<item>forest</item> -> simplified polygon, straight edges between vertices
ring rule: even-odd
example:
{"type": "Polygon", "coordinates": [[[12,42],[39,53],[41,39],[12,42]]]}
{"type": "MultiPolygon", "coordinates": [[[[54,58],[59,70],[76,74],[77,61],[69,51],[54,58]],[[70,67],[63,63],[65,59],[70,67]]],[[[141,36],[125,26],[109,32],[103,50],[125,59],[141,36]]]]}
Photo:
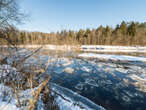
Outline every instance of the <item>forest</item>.
{"type": "MultiPolygon", "coordinates": [[[[14,44],[19,44],[17,45],[24,44],[52,44],[61,45],[65,44],[74,45],[76,44],[81,45],[113,45],[132,46],[140,45],[142,46],[146,45],[146,22],[142,23],[136,22],[127,22],[123,21],[114,28],[113,28],[109,26],[102,26],[102,25],[95,29],[85,29],[87,30],[80,29],[79,31],[75,31],[69,30],[70,31],[65,30],[59,31],[55,33],[55,32],[46,33],[40,32],[35,32],[21,31],[14,27],[11,27],[11,31],[7,31],[7,38],[10,39],[11,43],[13,41],[14,44]]],[[[4,44],[8,43],[4,40],[6,39],[1,39],[0,42],[0,44],[4,44]]]]}

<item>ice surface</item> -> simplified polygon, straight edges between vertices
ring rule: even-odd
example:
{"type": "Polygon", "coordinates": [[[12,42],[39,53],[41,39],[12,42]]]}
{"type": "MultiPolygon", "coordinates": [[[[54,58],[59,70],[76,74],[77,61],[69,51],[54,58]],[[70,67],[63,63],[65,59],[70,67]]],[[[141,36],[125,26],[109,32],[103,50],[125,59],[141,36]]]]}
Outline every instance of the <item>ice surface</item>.
{"type": "Polygon", "coordinates": [[[64,88],[55,84],[52,83],[51,85],[53,90],[62,95],[66,100],[60,100],[61,97],[60,96],[57,100],[57,104],[58,102],[59,106],[63,106],[61,108],[61,110],[105,110],[104,108],[98,105],[97,105],[91,101],[84,97],[79,95],[79,94],[76,93],[66,88],[64,88]]]}

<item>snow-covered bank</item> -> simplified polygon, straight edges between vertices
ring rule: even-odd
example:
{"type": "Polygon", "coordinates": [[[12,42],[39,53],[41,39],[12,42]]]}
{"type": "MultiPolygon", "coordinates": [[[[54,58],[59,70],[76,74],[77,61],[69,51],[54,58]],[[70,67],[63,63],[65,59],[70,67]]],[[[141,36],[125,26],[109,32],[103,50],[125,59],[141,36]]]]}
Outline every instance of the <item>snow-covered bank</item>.
{"type": "Polygon", "coordinates": [[[146,62],[146,57],[138,57],[132,56],[120,55],[116,55],[102,54],[88,53],[83,53],[78,55],[79,57],[90,58],[96,58],[102,60],[110,60],[119,61],[123,61],[138,62],[146,62]]]}
{"type": "Polygon", "coordinates": [[[99,45],[82,45],[81,48],[82,51],[99,52],[133,52],[142,53],[146,53],[146,46],[113,46],[99,45]]]}
{"type": "MultiPolygon", "coordinates": [[[[83,51],[94,52],[116,52],[114,53],[121,52],[129,52],[134,53],[132,52],[141,53],[146,53],[146,46],[116,46],[100,45],[20,45],[17,47],[22,48],[36,48],[43,47],[43,49],[54,50],[68,51],[77,50],[83,51]]],[[[0,47],[8,47],[5,45],[1,46],[0,47]]]]}
{"type": "MultiPolygon", "coordinates": [[[[20,48],[33,49],[39,48],[42,47],[44,49],[53,50],[57,50],[66,51],[79,50],[80,48],[80,46],[78,45],[19,45],[16,47],[20,48]]],[[[2,45],[4,46],[0,46],[1,47],[9,47],[6,45],[2,45]]]]}

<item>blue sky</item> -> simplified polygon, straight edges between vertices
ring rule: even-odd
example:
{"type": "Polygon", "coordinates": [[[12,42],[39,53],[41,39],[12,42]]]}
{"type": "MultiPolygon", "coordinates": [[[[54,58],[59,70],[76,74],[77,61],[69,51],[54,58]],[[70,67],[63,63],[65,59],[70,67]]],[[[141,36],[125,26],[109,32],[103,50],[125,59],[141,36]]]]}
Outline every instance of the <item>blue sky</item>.
{"type": "Polygon", "coordinates": [[[105,25],[103,26],[109,25],[114,27],[117,24],[124,20],[125,21],[134,21],[145,22],[146,20],[146,0],[21,0],[20,2],[20,6],[24,12],[30,14],[29,21],[28,21],[24,24],[18,27],[23,30],[31,31],[54,32],[66,29],[68,30],[70,29],[74,30],[89,28],[96,28],[100,25],[105,25]]]}

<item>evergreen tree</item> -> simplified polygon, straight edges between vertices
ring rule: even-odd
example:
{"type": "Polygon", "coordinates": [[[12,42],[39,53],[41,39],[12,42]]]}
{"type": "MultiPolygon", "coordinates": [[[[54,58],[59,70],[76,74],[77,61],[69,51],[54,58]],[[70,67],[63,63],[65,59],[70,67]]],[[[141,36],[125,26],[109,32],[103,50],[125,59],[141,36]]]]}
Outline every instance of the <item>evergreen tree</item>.
{"type": "Polygon", "coordinates": [[[128,35],[133,36],[131,37],[135,36],[136,32],[136,24],[134,22],[130,22],[132,23],[128,26],[128,32],[127,30],[128,34],[128,35]]]}

